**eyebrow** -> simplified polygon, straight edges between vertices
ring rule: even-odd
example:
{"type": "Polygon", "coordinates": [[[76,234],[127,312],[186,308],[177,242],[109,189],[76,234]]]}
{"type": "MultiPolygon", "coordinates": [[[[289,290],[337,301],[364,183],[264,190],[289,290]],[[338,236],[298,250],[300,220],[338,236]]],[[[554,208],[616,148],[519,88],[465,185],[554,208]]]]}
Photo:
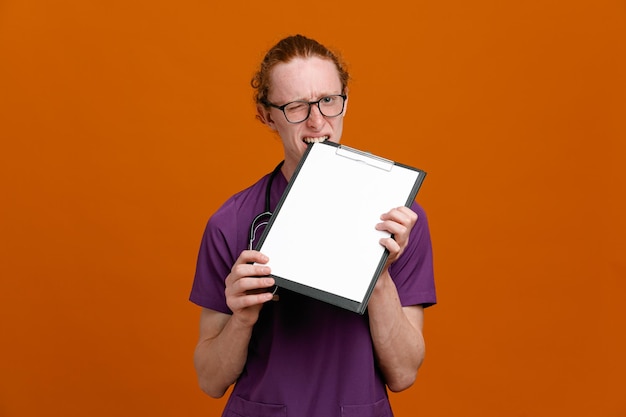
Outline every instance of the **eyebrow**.
{"type": "Polygon", "coordinates": [[[296,101],[300,101],[307,102],[316,101],[324,97],[335,95],[340,95],[344,92],[340,91],[338,92],[323,93],[314,98],[315,99],[301,98],[295,99],[287,101],[284,103],[288,103],[296,101]]]}

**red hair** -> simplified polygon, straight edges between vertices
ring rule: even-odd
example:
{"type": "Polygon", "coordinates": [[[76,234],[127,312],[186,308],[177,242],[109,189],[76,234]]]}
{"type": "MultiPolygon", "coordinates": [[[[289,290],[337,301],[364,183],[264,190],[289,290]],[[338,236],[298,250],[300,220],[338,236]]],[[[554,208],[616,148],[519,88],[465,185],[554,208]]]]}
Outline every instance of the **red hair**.
{"type": "Polygon", "coordinates": [[[349,76],[344,64],[339,56],[318,42],[314,40],[298,34],[293,36],[287,37],[281,40],[267,52],[261,64],[259,69],[251,80],[251,86],[255,89],[254,96],[255,103],[265,105],[270,87],[270,74],[273,67],[280,63],[287,63],[296,58],[318,57],[323,59],[327,59],[333,62],[337,68],[342,86],[342,92],[346,92],[349,76]]]}

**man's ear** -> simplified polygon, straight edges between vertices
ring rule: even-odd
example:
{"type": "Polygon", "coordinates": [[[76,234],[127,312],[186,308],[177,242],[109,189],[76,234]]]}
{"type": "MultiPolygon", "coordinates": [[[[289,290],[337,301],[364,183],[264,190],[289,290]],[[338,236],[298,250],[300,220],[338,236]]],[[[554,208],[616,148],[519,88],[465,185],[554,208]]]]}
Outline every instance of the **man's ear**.
{"type": "Polygon", "coordinates": [[[275,130],[275,125],[270,113],[269,109],[268,109],[261,104],[257,104],[256,108],[257,112],[257,119],[272,129],[275,130]]]}

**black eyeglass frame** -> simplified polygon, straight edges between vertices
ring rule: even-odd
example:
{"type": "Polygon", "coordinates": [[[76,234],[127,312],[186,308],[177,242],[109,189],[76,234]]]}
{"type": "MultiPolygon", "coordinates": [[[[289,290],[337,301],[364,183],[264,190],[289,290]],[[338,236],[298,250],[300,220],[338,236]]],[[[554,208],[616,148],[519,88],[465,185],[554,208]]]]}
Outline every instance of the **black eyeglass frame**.
{"type": "Polygon", "coordinates": [[[278,109],[282,111],[287,121],[292,124],[296,124],[301,123],[305,121],[310,117],[311,109],[311,105],[316,104],[320,113],[325,117],[336,117],[340,115],[344,112],[345,107],[345,103],[347,99],[347,94],[335,94],[325,96],[316,101],[308,101],[298,100],[287,103],[281,106],[274,104],[270,102],[266,99],[262,99],[262,103],[268,106],[278,109]],[[303,119],[296,122],[292,122],[286,115],[285,109],[289,104],[297,103],[308,104],[308,109],[307,116],[303,119]],[[320,102],[325,99],[331,97],[342,97],[342,108],[340,112],[336,115],[330,116],[325,115],[320,106],[320,102]]]}

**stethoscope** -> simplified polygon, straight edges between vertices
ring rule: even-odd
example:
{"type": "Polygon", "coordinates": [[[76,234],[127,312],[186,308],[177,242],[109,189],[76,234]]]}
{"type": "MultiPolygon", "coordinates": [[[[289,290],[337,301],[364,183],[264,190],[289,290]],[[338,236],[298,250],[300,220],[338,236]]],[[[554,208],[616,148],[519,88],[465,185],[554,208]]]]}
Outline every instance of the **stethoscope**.
{"type": "Polygon", "coordinates": [[[270,175],[265,192],[265,202],[264,211],[256,216],[253,220],[250,227],[248,238],[249,242],[248,249],[253,249],[253,246],[258,230],[268,224],[273,213],[271,212],[270,205],[271,189],[274,179],[278,174],[284,162],[283,159],[275,168],[270,175]]]}

